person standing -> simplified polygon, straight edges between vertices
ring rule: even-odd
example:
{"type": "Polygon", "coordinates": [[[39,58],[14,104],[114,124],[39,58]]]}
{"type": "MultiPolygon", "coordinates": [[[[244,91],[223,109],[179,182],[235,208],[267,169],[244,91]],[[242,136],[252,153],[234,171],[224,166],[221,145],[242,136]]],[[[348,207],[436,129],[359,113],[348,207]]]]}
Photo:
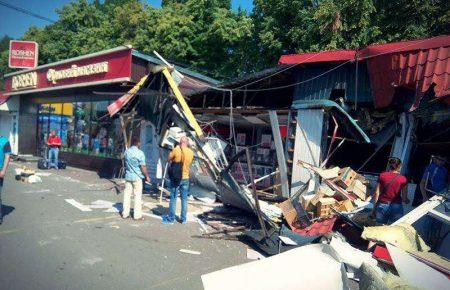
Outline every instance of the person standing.
{"type": "Polygon", "coordinates": [[[130,213],[131,196],[134,195],[134,213],[133,218],[136,220],[143,220],[142,215],[142,204],[143,178],[148,183],[150,183],[150,177],[146,167],[145,154],[140,149],[140,140],[137,138],[133,138],[131,147],[125,151],[124,157],[125,161],[125,185],[123,205],[122,218],[126,219],[129,217],[130,213]]]}
{"type": "Polygon", "coordinates": [[[49,148],[49,168],[55,167],[53,168],[58,169],[58,161],[59,149],[62,144],[62,142],[59,136],[58,137],[55,130],[51,130],[50,135],[47,140],[47,145],[49,148]]]}
{"type": "MultiPolygon", "coordinates": [[[[444,193],[448,186],[448,170],[445,168],[446,158],[442,156],[432,156],[430,164],[425,169],[419,186],[422,197],[422,202],[426,202],[430,198],[435,195],[444,193]]],[[[441,240],[440,236],[442,225],[442,223],[433,217],[427,215],[422,219],[418,221],[416,225],[422,236],[432,247],[437,244],[439,240],[441,240]]]]}
{"type": "Polygon", "coordinates": [[[9,164],[10,160],[11,148],[10,144],[7,138],[2,136],[0,136],[0,223],[1,225],[3,221],[2,206],[2,201],[1,197],[3,186],[4,180],[9,164]]]}
{"type": "Polygon", "coordinates": [[[445,157],[439,156],[432,156],[431,162],[424,171],[420,185],[420,189],[422,196],[423,202],[427,201],[431,197],[435,195],[443,192],[448,186],[448,171],[445,167],[445,163],[446,161],[445,157]]]}
{"type": "Polygon", "coordinates": [[[173,224],[175,220],[176,204],[178,190],[180,192],[181,202],[181,210],[180,223],[185,224],[187,220],[187,199],[189,191],[189,175],[190,167],[194,158],[194,153],[189,147],[189,139],[186,137],[182,137],[180,140],[180,145],[174,148],[169,155],[168,161],[171,165],[172,168],[180,167],[181,171],[181,179],[171,177],[170,184],[171,189],[170,190],[171,193],[169,207],[169,214],[164,216],[163,217],[163,224],[173,224]]]}
{"type": "Polygon", "coordinates": [[[378,184],[375,191],[374,198],[374,207],[372,213],[372,217],[376,217],[376,222],[380,224],[391,224],[403,216],[404,212],[402,203],[408,204],[409,202],[407,195],[407,184],[408,182],[406,177],[400,174],[401,166],[402,164],[400,159],[394,157],[390,157],[388,163],[388,171],[380,173],[378,184]]]}

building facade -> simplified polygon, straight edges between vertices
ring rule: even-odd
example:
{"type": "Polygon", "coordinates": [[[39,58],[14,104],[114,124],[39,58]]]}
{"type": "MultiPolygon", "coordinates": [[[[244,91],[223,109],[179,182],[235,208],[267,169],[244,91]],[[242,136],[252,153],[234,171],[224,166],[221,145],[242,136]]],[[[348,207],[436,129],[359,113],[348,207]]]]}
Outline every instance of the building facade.
{"type": "MultiPolygon", "coordinates": [[[[46,140],[50,131],[55,130],[62,139],[62,144],[60,158],[66,160],[71,165],[102,171],[106,170],[108,175],[116,175],[120,169],[121,165],[120,157],[124,149],[123,135],[121,131],[121,125],[118,117],[110,118],[106,107],[124,94],[155,66],[161,64],[160,60],[133,50],[130,46],[122,46],[116,48],[74,58],[44,65],[31,69],[16,72],[5,75],[6,90],[5,95],[9,98],[6,103],[13,118],[8,121],[13,124],[6,126],[7,122],[1,122],[4,131],[17,132],[15,145],[17,154],[30,154],[44,157],[46,153],[46,140]]],[[[210,78],[182,68],[177,69],[195,79],[199,85],[214,83],[210,78]]],[[[187,92],[196,89],[191,84],[180,83],[180,90],[187,92]]]]}

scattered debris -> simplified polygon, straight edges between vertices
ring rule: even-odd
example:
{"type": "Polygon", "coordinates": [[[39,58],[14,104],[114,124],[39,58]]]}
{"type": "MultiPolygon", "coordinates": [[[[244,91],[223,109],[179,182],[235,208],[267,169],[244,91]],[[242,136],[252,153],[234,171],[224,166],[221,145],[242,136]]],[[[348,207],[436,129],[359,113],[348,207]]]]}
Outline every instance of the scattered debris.
{"type": "Polygon", "coordinates": [[[404,223],[399,223],[401,224],[386,226],[366,227],[363,232],[361,237],[364,239],[375,242],[382,242],[386,244],[391,244],[404,250],[411,252],[415,252],[419,251],[424,252],[428,252],[430,249],[412,226],[404,223]]]}
{"type": "Polygon", "coordinates": [[[49,172],[36,172],[35,175],[43,177],[47,177],[53,174],[49,172]]]}
{"type": "Polygon", "coordinates": [[[179,251],[183,253],[185,253],[195,255],[199,255],[202,253],[198,251],[196,251],[185,249],[180,249],[179,251]]]}
{"type": "Polygon", "coordinates": [[[392,258],[396,269],[402,279],[408,282],[409,284],[421,289],[438,290],[445,290],[450,288],[450,280],[443,274],[423,263],[419,261],[403,250],[397,247],[387,244],[387,247],[392,258]]]}
{"type": "Polygon", "coordinates": [[[297,242],[296,242],[290,238],[285,236],[281,236],[280,234],[279,238],[284,244],[289,245],[296,246],[298,245],[297,242]]]}
{"type": "Polygon", "coordinates": [[[41,183],[42,181],[41,177],[36,174],[36,171],[25,166],[21,167],[23,168],[15,168],[15,172],[16,174],[15,179],[23,182],[30,183],[41,183]]]}

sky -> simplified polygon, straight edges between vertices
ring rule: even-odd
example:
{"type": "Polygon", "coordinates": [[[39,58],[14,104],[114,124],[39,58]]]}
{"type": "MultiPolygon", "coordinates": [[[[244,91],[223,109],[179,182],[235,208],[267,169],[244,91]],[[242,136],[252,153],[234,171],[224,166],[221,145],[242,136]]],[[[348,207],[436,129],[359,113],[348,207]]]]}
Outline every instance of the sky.
{"type": "MultiPolygon", "coordinates": [[[[11,9],[4,6],[0,5],[0,37],[7,35],[15,39],[20,38],[27,29],[32,25],[42,27],[49,24],[49,22],[37,18],[11,9]]],[[[30,11],[34,13],[56,21],[58,16],[54,9],[64,6],[72,1],[70,0],[0,0],[0,2],[4,2],[30,11]]],[[[233,9],[240,7],[250,12],[253,6],[253,0],[231,0],[233,9]]],[[[161,0],[142,0],[155,7],[161,7],[161,0]]]]}

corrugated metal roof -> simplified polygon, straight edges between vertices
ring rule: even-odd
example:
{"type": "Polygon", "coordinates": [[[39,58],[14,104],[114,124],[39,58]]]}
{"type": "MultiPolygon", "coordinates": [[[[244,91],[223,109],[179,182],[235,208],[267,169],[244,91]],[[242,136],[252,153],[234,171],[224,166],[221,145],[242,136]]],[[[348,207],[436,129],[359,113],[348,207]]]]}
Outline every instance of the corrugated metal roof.
{"type": "MultiPolygon", "coordinates": [[[[358,70],[358,93],[356,99],[355,88],[356,73],[355,64],[348,64],[312,80],[296,86],[294,92],[294,102],[297,100],[308,100],[329,99],[333,89],[344,89],[347,101],[353,102],[357,99],[358,102],[373,102],[372,93],[366,65],[363,63],[359,63],[358,70]]],[[[323,67],[321,68],[311,67],[297,69],[295,74],[296,78],[296,82],[301,82],[315,77],[322,74],[330,69],[330,67],[323,67]]]]}
{"type": "Polygon", "coordinates": [[[394,42],[383,44],[378,44],[370,45],[358,51],[358,57],[360,60],[368,58],[385,54],[398,53],[411,51],[418,50],[423,50],[436,48],[444,46],[448,46],[450,42],[450,35],[444,35],[435,37],[423,39],[419,39],[407,41],[394,42]]]}
{"type": "MultiPolygon", "coordinates": [[[[408,87],[416,91],[417,96],[416,100],[418,102],[431,85],[435,84],[434,91],[437,98],[450,95],[450,37],[447,46],[393,54],[381,57],[372,58],[367,60],[369,71],[370,79],[372,83],[374,95],[374,102],[376,107],[384,107],[390,104],[394,95],[395,87],[399,86],[408,87]]],[[[450,102],[447,97],[447,102],[450,102]]]]}
{"type": "MultiPolygon", "coordinates": [[[[450,36],[447,35],[425,39],[396,42],[384,44],[371,45],[358,51],[347,50],[327,51],[316,53],[308,53],[282,56],[279,62],[283,64],[310,63],[345,61],[352,60],[357,53],[359,61],[367,62],[367,72],[370,77],[370,81],[373,92],[374,103],[377,108],[385,107],[390,104],[397,86],[409,87],[416,90],[417,95],[416,106],[424,93],[434,84],[434,91],[437,98],[450,95],[450,36]]],[[[343,77],[335,74],[343,70],[337,70],[312,82],[309,86],[315,89],[308,91],[308,86],[299,86],[300,92],[296,94],[297,98],[309,99],[325,98],[329,97],[330,85],[339,86],[342,78],[352,73],[349,69],[343,77]],[[319,80],[325,84],[317,84],[319,80]]],[[[361,100],[358,92],[358,99],[362,101],[367,95],[362,88],[361,100]]],[[[366,73],[361,71],[358,76],[363,79],[366,73]]],[[[352,99],[351,95],[352,89],[346,89],[349,94],[348,99],[352,99]]],[[[343,84],[351,85],[351,82],[344,82],[343,84]]],[[[450,104],[450,98],[444,99],[450,104]]]]}

